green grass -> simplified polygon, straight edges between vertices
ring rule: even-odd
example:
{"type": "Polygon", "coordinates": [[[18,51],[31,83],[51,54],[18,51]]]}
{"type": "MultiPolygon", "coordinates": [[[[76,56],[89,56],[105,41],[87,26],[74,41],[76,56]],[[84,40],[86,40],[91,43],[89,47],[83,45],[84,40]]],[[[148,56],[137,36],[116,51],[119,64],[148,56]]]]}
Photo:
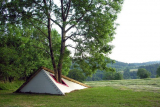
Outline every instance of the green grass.
{"type": "Polygon", "coordinates": [[[145,79],[138,79],[122,80],[117,80],[101,81],[92,81],[86,82],[86,84],[93,87],[97,87],[108,86],[116,88],[122,90],[127,90],[140,91],[155,92],[160,92],[160,78],[149,78],[145,79]]]}
{"type": "Polygon", "coordinates": [[[138,71],[138,69],[130,69],[130,72],[138,71]]]}
{"type": "MultiPolygon", "coordinates": [[[[132,107],[156,107],[160,106],[160,91],[157,89],[156,91],[148,90],[137,90],[130,88],[129,89],[130,85],[145,86],[149,86],[153,87],[153,89],[156,87],[160,87],[160,78],[156,79],[134,80],[123,80],[119,81],[115,80],[116,81],[103,81],[97,82],[99,81],[93,82],[87,82],[85,83],[89,85],[94,87],[90,88],[72,92],[67,94],[64,96],[49,95],[41,94],[27,94],[13,93],[14,90],[0,90],[0,107],[64,107],[62,106],[69,107],[125,107],[123,106],[132,107]]],[[[16,84],[11,84],[14,85],[16,84]]]]}
{"type": "Polygon", "coordinates": [[[15,90],[19,88],[24,82],[25,81],[16,81],[9,83],[10,82],[6,82],[4,83],[5,82],[0,82],[0,90],[15,90]]]}

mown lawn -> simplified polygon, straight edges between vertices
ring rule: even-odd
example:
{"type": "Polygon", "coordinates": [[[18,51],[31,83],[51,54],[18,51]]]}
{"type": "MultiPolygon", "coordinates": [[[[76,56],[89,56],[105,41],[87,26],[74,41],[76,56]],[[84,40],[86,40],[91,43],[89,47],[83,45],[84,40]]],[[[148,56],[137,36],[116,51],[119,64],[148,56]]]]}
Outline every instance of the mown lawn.
{"type": "MultiPolygon", "coordinates": [[[[160,105],[160,94],[158,91],[154,92],[142,91],[143,90],[137,91],[128,88],[124,90],[120,88],[110,86],[106,86],[102,85],[104,86],[95,86],[95,87],[82,90],[76,91],[69,93],[64,96],[49,95],[39,94],[25,94],[13,93],[14,90],[0,90],[0,107],[122,107],[126,106],[131,107],[159,107],[160,105]]],[[[91,83],[100,84],[105,84],[102,82],[106,82],[106,85],[108,81],[102,81],[100,82],[87,82],[87,84],[91,83]]],[[[121,81],[114,82],[116,83],[126,81],[128,80],[123,80],[121,81]]],[[[152,79],[148,80],[146,80],[147,82],[152,81],[152,79]]],[[[123,87],[127,86],[127,82],[123,87]]],[[[144,85],[144,84],[145,83],[141,84],[144,85]]],[[[138,80],[141,81],[143,80],[138,80]]]]}
{"type": "Polygon", "coordinates": [[[160,78],[149,78],[145,79],[137,79],[121,80],[116,80],[100,81],[92,81],[84,82],[88,85],[92,87],[101,87],[108,86],[123,90],[127,90],[140,91],[152,92],[156,92],[160,93],[160,78]]]}

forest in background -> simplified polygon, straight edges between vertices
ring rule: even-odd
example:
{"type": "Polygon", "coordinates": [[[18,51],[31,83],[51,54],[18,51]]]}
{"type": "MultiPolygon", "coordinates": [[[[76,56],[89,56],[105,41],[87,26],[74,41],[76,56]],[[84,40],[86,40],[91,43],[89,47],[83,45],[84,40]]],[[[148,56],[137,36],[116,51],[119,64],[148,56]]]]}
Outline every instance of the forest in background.
{"type": "MultiPolygon", "coordinates": [[[[116,62],[112,64],[109,64],[106,66],[114,68],[116,71],[116,73],[121,73],[123,75],[123,79],[137,79],[137,72],[139,68],[143,68],[150,72],[151,74],[150,78],[151,77],[152,78],[156,78],[156,72],[157,68],[160,66],[160,61],[153,61],[142,63],[126,63],[118,61],[114,61],[116,62]]],[[[88,78],[85,80],[90,81],[97,81],[105,79],[110,80],[114,79],[113,77],[114,73],[112,72],[107,72],[98,70],[97,72],[90,77],[86,77],[88,78]],[[104,77],[108,76],[107,77],[107,78],[104,77]]]]}

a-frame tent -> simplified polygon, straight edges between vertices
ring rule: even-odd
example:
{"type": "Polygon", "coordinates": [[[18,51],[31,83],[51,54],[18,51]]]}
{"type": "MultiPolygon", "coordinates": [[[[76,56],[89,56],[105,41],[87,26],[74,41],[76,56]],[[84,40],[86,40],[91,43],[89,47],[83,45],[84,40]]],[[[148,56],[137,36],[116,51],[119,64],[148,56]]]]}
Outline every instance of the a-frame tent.
{"type": "Polygon", "coordinates": [[[67,77],[62,75],[62,83],[57,82],[54,77],[54,72],[51,70],[44,67],[42,67],[36,71],[20,88],[16,90],[16,92],[27,93],[39,93],[52,94],[61,95],[65,95],[65,93],[68,93],[72,91],[77,90],[88,88],[90,87],[82,83],[67,77]]]}

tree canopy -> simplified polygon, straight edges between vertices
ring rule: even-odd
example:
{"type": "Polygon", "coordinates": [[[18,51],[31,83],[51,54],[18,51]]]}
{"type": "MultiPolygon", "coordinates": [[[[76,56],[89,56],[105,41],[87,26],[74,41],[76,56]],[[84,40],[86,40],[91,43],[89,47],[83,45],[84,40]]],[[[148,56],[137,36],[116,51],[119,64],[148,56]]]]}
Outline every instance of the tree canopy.
{"type": "Polygon", "coordinates": [[[7,23],[11,23],[24,24],[31,25],[38,29],[42,34],[48,38],[49,43],[50,51],[49,51],[55,73],[56,78],[60,83],[61,81],[62,65],[64,64],[64,60],[66,51],[66,47],[70,47],[75,50],[73,59],[76,64],[78,68],[82,69],[85,73],[85,75],[90,75],[98,69],[103,70],[114,70],[106,67],[106,63],[113,61],[107,55],[110,54],[113,47],[107,43],[111,42],[114,38],[116,26],[115,20],[117,19],[117,13],[120,12],[123,0],[83,0],[79,1],[75,0],[62,0],[58,1],[48,0],[4,0],[1,2],[1,6],[0,11],[1,9],[0,25],[4,25],[7,23]],[[56,63],[55,55],[54,50],[52,44],[52,37],[51,32],[52,26],[58,26],[61,30],[61,45],[59,51],[58,63],[56,63]],[[48,32],[43,32],[41,28],[38,24],[44,25],[48,28],[48,32]],[[69,40],[74,41],[74,45],[65,43],[69,40]]]}
{"type": "Polygon", "coordinates": [[[149,78],[151,74],[150,72],[143,68],[139,68],[137,72],[137,76],[141,79],[145,78],[149,78]]]}
{"type": "Polygon", "coordinates": [[[160,66],[159,66],[156,71],[157,76],[159,77],[160,75],[160,66]]]}
{"type": "MultiPolygon", "coordinates": [[[[7,81],[9,80],[10,81],[17,79],[24,79],[24,80],[36,70],[40,67],[43,66],[44,66],[51,69],[52,67],[51,60],[49,55],[47,52],[48,49],[49,51],[49,47],[47,45],[46,38],[36,29],[31,28],[27,27],[22,29],[21,26],[7,25],[6,29],[5,27],[6,32],[0,32],[0,76],[0,80],[7,81]]],[[[65,63],[62,69],[62,73],[63,75],[67,75],[69,71],[69,67],[71,66],[71,61],[70,57],[65,57],[64,61],[65,63]]],[[[54,38],[52,38],[53,42],[52,45],[55,47],[61,46],[60,45],[60,36],[56,30],[52,30],[52,34],[54,35],[54,38]]],[[[56,60],[58,60],[58,58],[59,48],[56,48],[55,51],[56,54],[57,52],[56,60]]],[[[44,33],[46,31],[47,33],[47,29],[45,28],[43,28],[44,33]]]]}

